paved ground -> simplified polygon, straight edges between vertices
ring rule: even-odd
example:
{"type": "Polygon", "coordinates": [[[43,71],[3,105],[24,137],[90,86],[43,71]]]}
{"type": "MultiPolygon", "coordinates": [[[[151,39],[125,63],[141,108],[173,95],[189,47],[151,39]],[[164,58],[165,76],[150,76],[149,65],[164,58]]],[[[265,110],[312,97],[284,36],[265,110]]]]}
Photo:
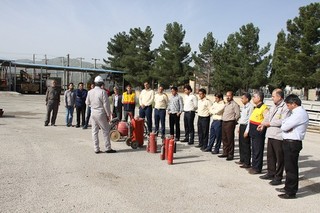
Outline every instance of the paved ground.
{"type": "MultiPolygon", "coordinates": [[[[194,147],[179,142],[173,165],[169,165],[164,161],[160,161],[159,154],[146,153],[145,148],[133,150],[122,142],[112,143],[112,147],[119,152],[115,154],[94,154],[90,128],[86,130],[65,127],[64,121],[65,109],[60,107],[57,123],[57,127],[44,127],[45,108],[43,95],[19,95],[15,93],[0,92],[0,108],[4,108],[5,114],[0,119],[0,212],[318,212],[320,196],[320,152],[319,133],[308,132],[300,156],[300,187],[298,198],[294,200],[282,200],[277,197],[276,187],[269,185],[267,181],[259,179],[257,175],[251,175],[234,163],[203,152],[194,147]]],[[[238,152],[236,148],[236,160],[238,160],[238,152]]]]}

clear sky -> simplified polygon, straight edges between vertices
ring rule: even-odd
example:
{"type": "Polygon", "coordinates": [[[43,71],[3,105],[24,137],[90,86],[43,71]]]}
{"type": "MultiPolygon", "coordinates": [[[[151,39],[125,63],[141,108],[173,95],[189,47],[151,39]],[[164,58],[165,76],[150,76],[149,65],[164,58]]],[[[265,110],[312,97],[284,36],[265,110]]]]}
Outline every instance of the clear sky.
{"type": "Polygon", "coordinates": [[[168,23],[177,22],[182,25],[186,32],[185,42],[191,43],[192,51],[198,51],[198,46],[210,31],[220,44],[225,41],[229,34],[239,31],[240,27],[251,22],[260,29],[260,46],[265,46],[269,41],[274,46],[278,32],[282,29],[286,30],[286,23],[288,19],[292,19],[299,15],[299,7],[318,1],[304,0],[1,0],[0,23],[1,30],[0,37],[0,58],[11,59],[32,59],[32,55],[36,54],[37,61],[43,59],[46,53],[48,58],[60,57],[69,54],[71,58],[83,57],[86,61],[93,62],[91,58],[107,58],[106,48],[108,41],[118,33],[124,31],[128,33],[131,28],[139,27],[143,30],[150,25],[154,35],[152,49],[158,47],[163,40],[163,35],[168,23]]]}

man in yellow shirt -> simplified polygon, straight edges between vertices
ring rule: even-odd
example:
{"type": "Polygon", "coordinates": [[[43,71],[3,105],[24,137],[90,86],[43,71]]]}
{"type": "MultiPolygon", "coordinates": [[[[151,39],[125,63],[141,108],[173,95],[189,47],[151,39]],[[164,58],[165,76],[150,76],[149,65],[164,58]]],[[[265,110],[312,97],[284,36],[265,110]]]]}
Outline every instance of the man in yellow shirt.
{"type": "Polygon", "coordinates": [[[221,146],[222,125],[222,115],[224,110],[225,104],[223,99],[223,95],[222,93],[218,93],[216,94],[215,95],[215,101],[210,109],[210,113],[212,116],[212,121],[210,129],[210,136],[208,146],[204,151],[207,152],[212,152],[212,154],[218,154],[221,146]],[[216,139],[216,143],[214,149],[213,151],[212,149],[215,141],[216,139]]]}
{"type": "Polygon", "coordinates": [[[154,103],[155,101],[154,113],[155,127],[155,131],[158,136],[159,128],[159,121],[161,124],[161,130],[160,128],[161,137],[164,138],[165,136],[165,121],[166,111],[168,104],[168,98],[167,94],[163,92],[164,88],[160,85],[158,88],[158,92],[155,96],[154,103]]]}
{"type": "Polygon", "coordinates": [[[198,101],[198,129],[199,145],[195,146],[196,147],[201,148],[199,149],[204,150],[207,148],[209,131],[210,119],[210,109],[212,104],[210,100],[206,98],[206,90],[202,88],[201,87],[198,94],[200,99],[198,101]]]}
{"type": "Polygon", "coordinates": [[[128,113],[132,113],[133,117],[135,113],[135,98],[136,98],[135,94],[132,90],[132,88],[130,84],[129,83],[126,87],[127,91],[123,93],[122,97],[122,101],[124,113],[124,119],[127,123],[128,119],[128,113]]]}
{"type": "Polygon", "coordinates": [[[139,102],[140,106],[139,111],[139,117],[144,118],[146,118],[147,122],[148,130],[150,132],[152,132],[152,106],[154,99],[154,92],[150,87],[149,83],[145,81],[144,85],[145,89],[142,90],[140,95],[139,96],[139,102]]]}
{"type": "Polygon", "coordinates": [[[248,172],[251,174],[260,174],[262,170],[263,162],[263,156],[265,141],[265,136],[266,130],[265,128],[261,128],[259,127],[264,119],[268,111],[268,107],[267,105],[263,103],[264,97],[264,93],[259,91],[256,91],[253,96],[253,102],[255,105],[255,107],[249,119],[249,124],[248,124],[244,134],[245,138],[249,135],[251,139],[252,149],[252,165],[248,172]]]}

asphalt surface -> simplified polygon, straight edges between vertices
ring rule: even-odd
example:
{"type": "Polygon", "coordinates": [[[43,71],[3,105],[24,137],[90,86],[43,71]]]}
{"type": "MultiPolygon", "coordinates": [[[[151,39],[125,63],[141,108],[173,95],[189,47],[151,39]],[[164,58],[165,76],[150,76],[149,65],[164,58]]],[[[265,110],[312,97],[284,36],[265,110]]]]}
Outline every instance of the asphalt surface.
{"type": "MultiPolygon", "coordinates": [[[[320,196],[320,152],[319,133],[308,132],[304,141],[299,161],[300,171],[299,191],[295,200],[283,200],[277,197],[279,193],[274,189],[285,186],[270,186],[266,180],[261,180],[258,175],[250,175],[245,169],[241,169],[235,162],[239,159],[237,141],[234,161],[227,161],[209,153],[205,153],[194,147],[178,142],[173,165],[168,165],[166,161],[161,161],[159,153],[153,154],[146,152],[145,146],[134,151],[123,142],[112,142],[112,148],[119,152],[114,154],[95,154],[91,137],[91,129],[84,130],[79,128],[65,126],[65,107],[60,106],[56,127],[50,126],[44,128],[45,108],[44,95],[21,95],[9,92],[0,92],[0,108],[4,109],[4,116],[0,118],[0,212],[318,212],[320,196]]],[[[180,127],[183,131],[183,121],[180,127]]],[[[161,142],[159,137],[157,143],[161,142]]]]}

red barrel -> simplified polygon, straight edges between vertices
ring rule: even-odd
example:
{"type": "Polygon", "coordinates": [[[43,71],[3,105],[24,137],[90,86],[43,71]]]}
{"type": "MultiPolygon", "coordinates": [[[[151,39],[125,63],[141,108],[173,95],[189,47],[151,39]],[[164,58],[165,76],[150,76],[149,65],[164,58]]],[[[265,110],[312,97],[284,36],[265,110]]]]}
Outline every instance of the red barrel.
{"type": "Polygon", "coordinates": [[[118,124],[117,129],[121,135],[122,136],[127,136],[128,134],[128,126],[126,122],[120,121],[118,124]]]}
{"type": "Polygon", "coordinates": [[[144,119],[140,118],[135,118],[137,119],[132,119],[131,122],[133,130],[133,136],[132,140],[134,141],[137,141],[139,144],[139,146],[143,146],[144,142],[144,119]]]}
{"type": "Polygon", "coordinates": [[[173,160],[174,146],[174,139],[170,139],[169,142],[168,150],[167,154],[168,152],[168,157],[167,161],[169,165],[173,164],[173,160]]]}
{"type": "Polygon", "coordinates": [[[151,134],[150,132],[149,143],[149,152],[152,153],[157,153],[157,146],[156,135],[153,131],[151,134]]]}

